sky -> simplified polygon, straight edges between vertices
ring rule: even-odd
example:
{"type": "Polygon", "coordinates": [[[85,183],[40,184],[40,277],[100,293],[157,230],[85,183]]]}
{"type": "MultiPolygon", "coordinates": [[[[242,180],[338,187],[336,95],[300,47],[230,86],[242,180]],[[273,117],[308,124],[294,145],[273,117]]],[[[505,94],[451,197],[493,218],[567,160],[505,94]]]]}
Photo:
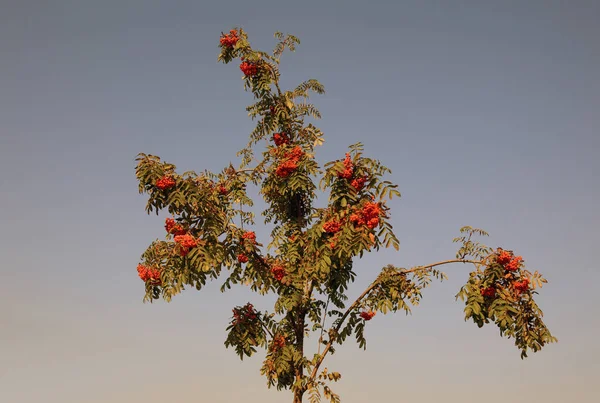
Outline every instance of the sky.
{"type": "MultiPolygon", "coordinates": [[[[251,301],[260,309],[270,309],[272,301],[239,288],[221,295],[218,280],[201,291],[186,291],[169,303],[142,304],[143,286],[135,268],[148,243],[164,236],[164,216],[146,216],[134,174],[136,153],[151,153],[177,165],[179,170],[219,170],[238,159],[234,154],[245,145],[253,124],[244,110],[253,97],[244,91],[238,66],[217,64],[219,34],[237,26],[245,28],[254,47],[272,50],[275,30],[298,35],[302,45],[282,58],[282,85],[287,89],[310,77],[323,82],[327,94],[312,98],[324,117],[316,123],[325,133],[325,144],[316,151],[320,163],[344,157],[348,145],[362,141],[366,155],[380,160],[393,171],[388,178],[398,184],[403,197],[391,201],[391,222],[401,242],[400,251],[382,250],[354,263],[358,278],[348,293],[357,296],[386,264],[408,267],[454,257],[456,246],[451,241],[463,224],[486,229],[492,235],[484,243],[513,250],[550,280],[538,297],[546,322],[559,341],[522,361],[512,341],[500,338],[497,329],[464,322],[463,306],[453,298],[468,276],[468,266],[447,266],[448,281],[428,288],[412,315],[378,315],[367,325],[367,351],[350,342],[338,349],[325,365],[343,376],[333,387],[344,403],[393,401],[467,403],[596,401],[600,371],[598,269],[600,174],[600,1],[317,1],[51,0],[1,0],[0,27],[0,252],[0,401],[22,403],[280,402],[291,396],[268,388],[259,373],[261,354],[243,362],[222,344],[232,307],[251,301]]],[[[255,226],[260,238],[268,233],[264,226],[255,226]]]]}

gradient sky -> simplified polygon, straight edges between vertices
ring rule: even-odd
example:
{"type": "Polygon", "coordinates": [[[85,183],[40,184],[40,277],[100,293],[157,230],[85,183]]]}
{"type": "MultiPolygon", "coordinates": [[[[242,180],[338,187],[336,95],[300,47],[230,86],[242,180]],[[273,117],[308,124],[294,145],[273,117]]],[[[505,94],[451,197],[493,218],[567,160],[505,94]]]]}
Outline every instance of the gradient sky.
{"type": "Polygon", "coordinates": [[[253,98],[244,92],[238,66],[217,64],[219,33],[237,25],[246,29],[254,46],[271,51],[274,31],[294,33],[303,41],[296,53],[283,56],[283,86],[314,77],[324,84],[328,94],[314,98],[324,117],[317,125],[327,134],[316,156],[322,162],[342,157],[348,145],[362,140],[368,154],[390,167],[403,196],[391,203],[393,223],[402,248],[369,255],[355,265],[360,278],[349,293],[356,297],[384,265],[413,266],[452,257],[457,246],[450,242],[464,224],[489,230],[489,244],[516,250],[531,268],[541,270],[550,281],[538,297],[548,325],[560,341],[522,362],[511,340],[501,339],[493,326],[482,329],[463,321],[462,305],[453,298],[469,272],[466,266],[447,267],[450,281],[430,287],[412,316],[380,315],[369,323],[367,352],[348,342],[326,365],[344,375],[335,389],[346,403],[371,402],[593,402],[600,392],[598,269],[600,174],[600,1],[305,1],[2,0],[0,16],[0,218],[3,230],[0,234],[0,401],[10,403],[290,402],[288,394],[267,389],[258,371],[261,355],[242,363],[223,343],[231,307],[250,301],[263,310],[271,306],[272,298],[261,299],[240,288],[221,295],[216,282],[201,292],[188,291],[168,303],[142,304],[143,286],[135,270],[140,255],[153,239],[164,236],[163,217],[144,215],[145,197],[138,195],[133,162],[137,152],[155,153],[184,170],[219,170],[235,159],[253,126],[243,109],[253,98]]]}

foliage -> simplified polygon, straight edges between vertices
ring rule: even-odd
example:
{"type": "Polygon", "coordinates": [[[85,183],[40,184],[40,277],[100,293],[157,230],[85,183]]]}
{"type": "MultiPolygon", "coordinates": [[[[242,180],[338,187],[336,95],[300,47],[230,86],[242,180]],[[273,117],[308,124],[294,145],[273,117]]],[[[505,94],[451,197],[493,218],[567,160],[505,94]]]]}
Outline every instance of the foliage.
{"type": "Polygon", "coordinates": [[[457,296],[466,301],[465,315],[479,326],[493,322],[500,328],[501,335],[514,338],[523,358],[529,349],[537,351],[547,343],[555,341],[541,319],[542,313],[533,300],[536,289],[546,282],[537,271],[532,273],[524,269],[522,259],[503,249],[493,250],[474,241],[473,235],[488,235],[483,231],[465,226],[455,241],[462,243],[455,259],[408,269],[387,265],[365,291],[348,305],[347,289],[356,277],[353,261],[382,246],[399,248],[399,242],[393,231],[387,200],[400,195],[395,184],[384,178],[391,171],[376,160],[364,156],[362,143],[351,145],[344,157],[320,166],[315,159],[315,148],[323,143],[323,133],[305,119],[321,117],[318,111],[308,100],[311,93],[324,94],[324,87],[314,79],[306,80],[292,90],[284,91],[280,88],[280,59],[285,49],[294,50],[299,41],[295,36],[276,33],[277,44],[271,55],[252,48],[244,31],[237,28],[221,36],[219,61],[227,64],[240,58],[244,85],[254,96],[254,103],[247,108],[248,115],[257,122],[248,144],[238,153],[242,163],[236,168],[231,164],[217,174],[208,171],[177,173],[175,166],[152,155],[138,154],[136,172],[140,192],[148,195],[147,213],[167,211],[173,216],[165,221],[166,239],[154,241],[143,254],[138,272],[146,287],[146,302],[162,298],[167,301],[187,287],[199,290],[209,281],[223,277],[222,292],[241,284],[262,295],[274,292],[278,297],[272,312],[257,312],[251,303],[234,308],[225,345],[234,349],[241,359],[252,356],[260,347],[267,352],[261,370],[269,387],[292,390],[297,403],[307,391],[311,402],[318,402],[323,397],[332,402],[341,401],[328,384],[340,380],[341,374],[320,367],[326,357],[353,335],[361,348],[366,348],[365,326],[378,312],[384,314],[401,310],[408,314],[421,300],[423,291],[434,279],[443,280],[447,277],[436,267],[452,263],[474,264],[475,269],[457,296]],[[257,239],[251,201],[246,192],[248,185],[258,186],[268,208],[263,211],[264,221],[273,227],[267,246],[257,239]],[[319,332],[319,351],[310,358],[305,352],[304,341],[312,332],[319,332]],[[326,206],[317,207],[317,189],[329,195],[326,206]],[[260,162],[253,155],[260,141],[266,143],[260,162]]]}

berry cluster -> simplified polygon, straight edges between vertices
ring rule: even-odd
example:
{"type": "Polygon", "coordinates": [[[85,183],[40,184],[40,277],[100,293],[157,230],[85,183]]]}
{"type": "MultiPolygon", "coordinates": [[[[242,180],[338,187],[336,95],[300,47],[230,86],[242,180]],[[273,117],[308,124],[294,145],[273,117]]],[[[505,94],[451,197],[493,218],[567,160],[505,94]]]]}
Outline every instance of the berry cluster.
{"type": "Polygon", "coordinates": [[[273,339],[272,344],[272,349],[275,350],[279,350],[285,346],[286,344],[286,340],[284,336],[280,335],[276,335],[273,339]]]}
{"type": "Polygon", "coordinates": [[[156,185],[157,189],[164,190],[169,189],[175,186],[176,184],[175,180],[170,176],[166,175],[157,180],[156,185]]]}
{"type": "Polygon", "coordinates": [[[233,324],[236,325],[256,320],[258,315],[254,308],[252,304],[249,303],[242,307],[237,307],[232,310],[233,314],[233,324]]]}
{"type": "Polygon", "coordinates": [[[345,158],[343,162],[344,166],[344,171],[338,173],[338,177],[340,178],[349,179],[352,177],[354,170],[353,164],[349,153],[346,153],[345,158]]]}
{"type": "Polygon", "coordinates": [[[239,253],[237,257],[238,262],[243,263],[249,262],[247,261],[249,260],[248,256],[242,253],[239,253]]]}
{"type": "Polygon", "coordinates": [[[174,237],[174,241],[180,246],[180,256],[186,256],[192,248],[195,248],[198,244],[197,240],[192,236],[188,234],[178,235],[174,237]]]}
{"type": "Polygon", "coordinates": [[[285,268],[279,265],[273,265],[271,268],[271,273],[277,281],[280,281],[285,277],[286,273],[285,268]]]}
{"type": "Polygon", "coordinates": [[[357,192],[360,192],[364,186],[365,182],[367,181],[367,177],[365,176],[357,178],[356,178],[351,181],[351,185],[355,188],[357,192]]]}
{"type": "Polygon", "coordinates": [[[331,219],[323,224],[323,230],[328,233],[334,234],[340,231],[341,227],[341,223],[335,219],[331,219]]]}
{"type": "Polygon", "coordinates": [[[259,70],[258,65],[254,63],[243,61],[240,65],[240,69],[244,74],[244,75],[248,77],[252,77],[257,75],[259,70]]]}
{"type": "Polygon", "coordinates": [[[248,241],[251,244],[256,244],[256,234],[252,231],[246,231],[242,236],[243,239],[248,241]]]}
{"type": "Polygon", "coordinates": [[[289,142],[289,138],[286,133],[281,132],[283,133],[275,133],[273,137],[273,140],[276,146],[278,147],[284,144],[288,144],[289,142]]]}
{"type": "Polygon", "coordinates": [[[360,192],[363,188],[368,178],[367,176],[357,177],[352,178],[356,172],[352,161],[349,153],[346,153],[343,163],[345,169],[336,175],[340,178],[345,179],[350,181],[350,185],[355,188],[357,192],[360,192]]]}
{"type": "Polygon", "coordinates": [[[495,297],[496,293],[496,288],[493,286],[489,286],[491,287],[483,288],[482,287],[481,294],[485,297],[491,298],[495,297]]]}
{"type": "Polygon", "coordinates": [[[228,193],[228,192],[227,188],[223,185],[219,185],[218,192],[221,195],[227,195],[228,193]]]}
{"type": "Polygon", "coordinates": [[[374,229],[379,225],[380,221],[380,217],[383,213],[381,207],[379,203],[371,202],[366,202],[360,210],[356,211],[350,216],[350,220],[354,223],[355,226],[361,226],[366,225],[370,229],[374,229]]]}
{"type": "MultiPolygon", "coordinates": [[[[356,228],[365,226],[371,230],[375,229],[380,223],[381,217],[386,217],[385,213],[382,208],[380,203],[372,202],[366,202],[360,207],[355,207],[348,219],[354,226],[356,228]]],[[[339,221],[337,218],[333,218],[323,223],[323,231],[328,234],[333,235],[329,240],[329,247],[332,249],[336,249],[338,242],[341,228],[346,220],[339,221]]],[[[375,242],[375,236],[371,233],[369,233],[371,247],[375,242]]]]}
{"type": "Polygon", "coordinates": [[[298,163],[302,158],[304,156],[304,152],[300,146],[295,146],[291,151],[286,154],[282,163],[276,168],[276,173],[279,177],[286,178],[298,168],[298,163]]]}
{"type": "Polygon", "coordinates": [[[367,311],[363,311],[360,313],[360,317],[366,321],[368,321],[372,319],[376,314],[376,312],[371,310],[367,311]]]}
{"type": "Polygon", "coordinates": [[[512,256],[508,251],[500,250],[496,259],[496,262],[504,267],[507,272],[511,272],[516,271],[520,268],[523,260],[521,256],[512,256]]]}
{"type": "Polygon", "coordinates": [[[296,162],[290,160],[286,160],[279,165],[276,170],[276,174],[281,177],[284,178],[288,177],[288,176],[296,170],[298,166],[296,162]]]}
{"type": "Polygon", "coordinates": [[[186,234],[186,230],[172,218],[167,218],[165,221],[165,228],[167,232],[168,233],[174,235],[182,235],[186,234]]]}
{"type": "Polygon", "coordinates": [[[158,269],[149,267],[138,263],[137,269],[139,277],[145,282],[149,282],[154,285],[161,285],[160,272],[158,269]]]}
{"type": "Polygon", "coordinates": [[[238,41],[239,39],[238,34],[236,30],[231,30],[229,34],[222,34],[221,38],[220,39],[220,44],[225,47],[229,48],[233,48],[238,41]]]}
{"type": "Polygon", "coordinates": [[[513,286],[518,293],[526,292],[529,288],[529,284],[530,282],[529,278],[525,278],[521,281],[517,281],[513,282],[513,286]]]}
{"type": "Polygon", "coordinates": [[[495,298],[498,290],[499,289],[506,287],[512,288],[517,296],[529,290],[530,283],[530,279],[522,276],[520,281],[516,280],[514,275],[521,267],[524,259],[520,256],[514,256],[511,252],[498,248],[497,252],[493,256],[492,261],[501,266],[505,273],[502,279],[496,281],[495,284],[485,288],[483,287],[480,289],[481,295],[487,298],[495,298]]]}

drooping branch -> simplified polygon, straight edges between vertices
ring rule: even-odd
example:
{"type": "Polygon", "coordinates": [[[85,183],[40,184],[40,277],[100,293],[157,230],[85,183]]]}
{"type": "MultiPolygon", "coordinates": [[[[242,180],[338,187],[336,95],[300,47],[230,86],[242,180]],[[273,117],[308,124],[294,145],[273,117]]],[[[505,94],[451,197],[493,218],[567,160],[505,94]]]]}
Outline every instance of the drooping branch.
{"type": "MultiPolygon", "coordinates": [[[[310,375],[310,380],[314,380],[321,365],[331,348],[335,338],[331,336],[333,334],[337,334],[348,316],[353,310],[357,308],[363,299],[374,289],[380,284],[380,274],[359,296],[348,308],[344,313],[335,327],[330,330],[330,338],[323,351],[323,352],[318,359],[310,375]]],[[[469,263],[477,265],[484,263],[484,261],[478,261],[462,259],[453,259],[442,261],[427,265],[414,267],[410,269],[401,270],[397,272],[397,275],[403,275],[421,270],[430,270],[435,267],[448,264],[457,263],[469,263]]]]}
{"type": "Polygon", "coordinates": [[[398,275],[410,273],[425,269],[431,269],[434,267],[447,264],[456,263],[471,263],[477,265],[485,263],[483,260],[478,261],[462,259],[452,259],[450,260],[442,261],[428,265],[422,266],[417,266],[410,269],[406,269],[398,272],[398,275]]]}

